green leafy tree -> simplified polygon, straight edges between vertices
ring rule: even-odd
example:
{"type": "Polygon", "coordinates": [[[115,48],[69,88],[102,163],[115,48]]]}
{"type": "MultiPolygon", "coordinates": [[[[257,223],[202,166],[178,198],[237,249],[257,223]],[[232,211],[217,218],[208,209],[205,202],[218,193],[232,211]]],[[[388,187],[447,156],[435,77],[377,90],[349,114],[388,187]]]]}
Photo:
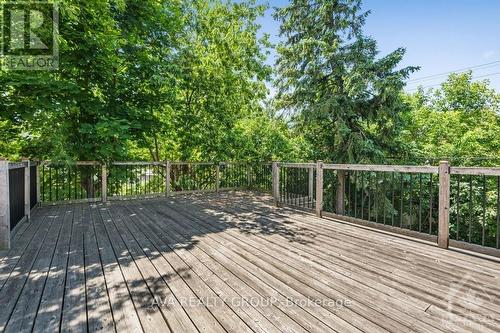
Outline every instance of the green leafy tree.
{"type": "Polygon", "coordinates": [[[407,97],[412,110],[405,115],[405,125],[399,140],[407,146],[406,153],[403,159],[417,163],[427,160],[435,162],[439,159],[448,158],[455,164],[480,165],[497,165],[500,161],[500,99],[498,94],[489,87],[488,81],[472,81],[472,72],[459,74],[452,74],[439,88],[426,91],[421,90],[407,97]]]}
{"type": "Polygon", "coordinates": [[[278,46],[279,58],[277,64],[277,83],[279,90],[277,97],[277,106],[291,114],[296,127],[316,149],[313,157],[339,162],[360,162],[381,159],[386,152],[391,152],[395,150],[393,139],[398,131],[400,124],[400,114],[407,108],[400,95],[406,77],[418,68],[412,67],[396,69],[406,51],[401,48],[383,57],[378,57],[376,41],[364,35],[362,29],[369,12],[361,12],[361,0],[292,0],[290,6],[277,10],[275,17],[281,21],[281,34],[285,41],[278,46]]]}
{"type": "Polygon", "coordinates": [[[223,1],[193,1],[193,7],[186,17],[187,26],[179,53],[181,71],[177,80],[178,94],[173,121],[181,150],[179,158],[185,160],[196,159],[215,160],[232,159],[236,157],[234,142],[234,132],[239,121],[262,108],[261,104],[266,96],[267,90],[264,82],[270,79],[271,68],[264,63],[266,56],[263,50],[270,45],[266,36],[260,40],[257,36],[259,27],[254,21],[265,12],[266,6],[256,6],[254,1],[236,3],[223,1]]]}

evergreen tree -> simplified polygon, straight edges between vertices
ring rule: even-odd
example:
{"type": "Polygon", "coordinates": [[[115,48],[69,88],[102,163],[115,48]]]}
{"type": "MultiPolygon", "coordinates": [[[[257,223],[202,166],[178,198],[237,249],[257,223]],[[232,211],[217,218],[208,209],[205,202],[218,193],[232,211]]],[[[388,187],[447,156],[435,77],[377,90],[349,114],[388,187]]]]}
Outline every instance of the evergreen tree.
{"type": "Polygon", "coordinates": [[[280,35],[285,41],[278,46],[277,77],[278,92],[277,103],[279,108],[292,114],[295,127],[301,131],[316,149],[316,156],[310,157],[339,162],[360,162],[381,159],[384,154],[397,148],[392,138],[396,135],[400,123],[399,116],[406,107],[400,94],[405,80],[417,67],[396,68],[406,52],[402,47],[383,57],[378,57],[377,42],[372,38],[364,35],[362,29],[369,12],[361,11],[361,0],[293,0],[289,6],[276,11],[275,18],[281,21],[280,35]]]}

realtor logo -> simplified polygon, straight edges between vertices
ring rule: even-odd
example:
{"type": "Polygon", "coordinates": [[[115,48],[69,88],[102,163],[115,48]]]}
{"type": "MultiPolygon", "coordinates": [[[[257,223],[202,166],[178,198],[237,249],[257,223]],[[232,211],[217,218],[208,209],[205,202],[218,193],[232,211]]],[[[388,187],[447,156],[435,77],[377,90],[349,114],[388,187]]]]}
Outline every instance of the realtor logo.
{"type": "Polygon", "coordinates": [[[59,66],[59,52],[58,43],[59,21],[59,12],[57,4],[41,1],[25,2],[22,1],[18,2],[1,2],[1,65],[3,70],[56,70],[59,66]]]}

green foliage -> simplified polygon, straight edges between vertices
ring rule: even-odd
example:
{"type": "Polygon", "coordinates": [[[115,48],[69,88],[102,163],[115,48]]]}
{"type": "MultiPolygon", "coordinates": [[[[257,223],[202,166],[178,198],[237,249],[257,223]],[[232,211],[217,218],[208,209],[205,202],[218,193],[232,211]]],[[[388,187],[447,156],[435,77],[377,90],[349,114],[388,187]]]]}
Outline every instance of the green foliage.
{"type": "Polygon", "coordinates": [[[362,34],[362,28],[369,13],[361,11],[361,0],[318,1],[306,0],[293,0],[289,6],[278,10],[275,17],[281,21],[281,35],[285,40],[278,48],[279,58],[277,63],[278,107],[292,114],[297,128],[305,133],[305,137],[316,149],[313,157],[339,162],[361,162],[379,159],[394,148],[393,138],[396,134],[400,124],[399,116],[406,108],[400,94],[404,84],[403,80],[417,68],[411,67],[396,69],[406,50],[401,48],[383,57],[379,57],[375,40],[362,34]]]}
{"type": "Polygon", "coordinates": [[[269,44],[266,39],[258,40],[257,35],[258,27],[255,23],[255,19],[264,13],[265,6],[254,6],[249,3],[233,3],[194,1],[193,10],[187,14],[187,25],[179,55],[180,75],[177,80],[178,91],[172,119],[180,150],[177,157],[183,160],[224,160],[238,157],[249,158],[236,152],[238,138],[235,139],[238,121],[262,110],[261,104],[267,93],[264,82],[269,79],[270,68],[264,64],[265,56],[262,50],[269,44]]]}
{"type": "MultiPolygon", "coordinates": [[[[271,144],[241,153],[238,148],[246,144],[245,140],[255,135],[242,130],[242,125],[256,114],[270,131],[277,131],[278,145],[291,145],[286,126],[279,126],[271,113],[264,113],[262,105],[267,93],[265,83],[270,77],[271,69],[264,62],[269,44],[266,38],[257,38],[258,26],[255,21],[267,8],[252,1],[234,3],[220,0],[197,0],[193,1],[149,0],[139,2],[127,0],[86,1],[66,0],[61,4],[60,35],[60,70],[53,72],[0,72],[0,154],[10,158],[22,156],[61,160],[179,159],[190,160],[257,159],[274,155],[278,148],[271,144]]],[[[264,133],[270,138],[274,133],[264,133]]]]}
{"type": "Polygon", "coordinates": [[[497,165],[500,159],[500,103],[499,95],[489,88],[487,81],[472,82],[472,73],[452,74],[447,81],[438,89],[427,92],[421,91],[407,97],[412,110],[405,115],[405,124],[404,129],[401,133],[400,140],[406,144],[406,159],[418,162],[420,157],[431,159],[448,158],[455,164],[488,164],[487,160],[476,160],[477,157],[491,159],[490,163],[497,165]]]}
{"type": "Polygon", "coordinates": [[[255,161],[287,160],[295,161],[302,160],[311,153],[312,149],[301,135],[294,135],[289,129],[287,124],[283,119],[271,117],[264,113],[260,113],[247,118],[241,119],[236,126],[236,133],[234,136],[234,143],[236,159],[244,159],[245,156],[252,156],[255,161]]]}
{"type": "Polygon", "coordinates": [[[272,109],[267,107],[267,83],[272,77],[272,68],[264,64],[270,44],[266,36],[259,38],[256,20],[268,8],[253,1],[197,0],[145,0],[140,3],[129,0],[64,0],[60,6],[60,70],[52,72],[0,72],[0,155],[12,159],[27,157],[61,160],[248,160],[257,161],[278,159],[291,161],[320,159],[338,162],[382,162],[385,156],[397,157],[402,162],[423,163],[422,159],[452,157],[462,164],[477,164],[476,156],[500,159],[500,96],[484,82],[473,82],[470,73],[453,75],[438,89],[407,96],[402,92],[404,80],[416,67],[397,69],[405,50],[399,49],[385,56],[378,55],[376,42],[361,31],[369,12],[361,12],[359,0],[318,1],[295,0],[288,6],[276,12],[284,42],[278,46],[279,58],[275,72],[279,91],[272,109]]]}

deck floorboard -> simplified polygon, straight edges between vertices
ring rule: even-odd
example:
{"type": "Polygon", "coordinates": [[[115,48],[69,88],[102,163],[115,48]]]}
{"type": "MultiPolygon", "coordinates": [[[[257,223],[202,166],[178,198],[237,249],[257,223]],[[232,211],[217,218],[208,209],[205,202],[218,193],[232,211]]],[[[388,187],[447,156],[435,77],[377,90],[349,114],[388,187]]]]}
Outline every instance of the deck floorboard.
{"type": "Polygon", "coordinates": [[[31,219],[18,226],[13,237],[11,250],[0,252],[0,332],[257,332],[261,333],[294,332],[500,332],[500,263],[498,259],[441,249],[429,243],[328,218],[320,219],[309,213],[288,208],[275,208],[269,196],[247,192],[188,194],[166,198],[114,201],[108,204],[80,203],[41,207],[34,210],[31,219]]]}

